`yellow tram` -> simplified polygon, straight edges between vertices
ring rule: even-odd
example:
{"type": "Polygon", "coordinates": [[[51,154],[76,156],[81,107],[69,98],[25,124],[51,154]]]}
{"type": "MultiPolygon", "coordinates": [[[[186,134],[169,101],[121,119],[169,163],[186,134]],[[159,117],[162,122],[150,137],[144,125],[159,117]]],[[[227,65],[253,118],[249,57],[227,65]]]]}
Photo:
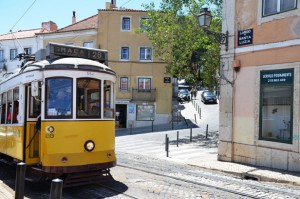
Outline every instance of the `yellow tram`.
{"type": "MultiPolygon", "coordinates": [[[[70,186],[96,182],[110,175],[108,169],[116,165],[115,146],[115,123],[114,119],[115,87],[116,76],[115,72],[105,65],[107,58],[107,51],[96,49],[85,48],[52,43],[49,43],[46,49],[41,50],[36,54],[34,62],[29,60],[14,72],[5,76],[0,83],[0,102],[1,106],[0,125],[0,156],[6,158],[15,163],[22,162],[27,163],[26,177],[33,179],[49,179],[60,178],[64,180],[64,186],[70,186]]],[[[25,55],[26,60],[31,58],[25,55]]]]}

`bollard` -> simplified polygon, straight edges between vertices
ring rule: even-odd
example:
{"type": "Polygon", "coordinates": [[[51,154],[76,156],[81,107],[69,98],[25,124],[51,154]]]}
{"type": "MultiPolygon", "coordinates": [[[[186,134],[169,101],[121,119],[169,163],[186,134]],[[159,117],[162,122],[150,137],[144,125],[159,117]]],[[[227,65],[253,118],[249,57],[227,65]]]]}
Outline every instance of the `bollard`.
{"type": "Polygon", "coordinates": [[[166,153],[166,157],[169,157],[169,139],[167,133],[166,135],[165,148],[166,153]]]}
{"type": "Polygon", "coordinates": [[[173,121],[173,117],[172,120],[172,131],[174,128],[173,121]]]}
{"type": "Polygon", "coordinates": [[[201,120],[201,109],[200,107],[199,114],[201,120]]]}
{"type": "Polygon", "coordinates": [[[179,138],[179,131],[177,131],[177,146],[178,148],[179,138]]]}
{"type": "Polygon", "coordinates": [[[192,128],[190,128],[190,142],[192,142],[192,128]]]}
{"type": "Polygon", "coordinates": [[[153,124],[154,120],[152,120],[152,132],[154,132],[153,124]]]}
{"type": "Polygon", "coordinates": [[[23,199],[24,197],[24,184],[25,178],[26,164],[22,162],[17,164],[16,176],[15,193],[15,199],[23,199]]]}
{"type": "Polygon", "coordinates": [[[208,125],[207,123],[206,130],[206,140],[208,136],[208,125]]]}
{"type": "Polygon", "coordinates": [[[195,115],[194,113],[195,123],[197,123],[196,117],[196,113],[195,115]]]}
{"type": "Polygon", "coordinates": [[[51,188],[50,195],[49,199],[61,199],[62,194],[63,180],[57,179],[53,179],[55,180],[52,180],[51,184],[51,188]]]}
{"type": "Polygon", "coordinates": [[[134,125],[130,124],[130,135],[132,135],[132,126],[134,125]]]}

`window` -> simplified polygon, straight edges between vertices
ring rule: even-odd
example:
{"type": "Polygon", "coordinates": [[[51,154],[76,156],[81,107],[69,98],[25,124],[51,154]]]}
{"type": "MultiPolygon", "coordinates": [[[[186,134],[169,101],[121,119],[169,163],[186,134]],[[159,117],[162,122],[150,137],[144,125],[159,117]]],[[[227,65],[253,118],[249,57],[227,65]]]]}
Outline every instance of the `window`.
{"type": "Polygon", "coordinates": [[[100,118],[101,114],[101,81],[96,79],[86,78],[80,78],[77,80],[76,97],[77,117],[80,118],[100,118]]]}
{"type": "Polygon", "coordinates": [[[150,121],[154,120],[154,114],[155,106],[153,105],[137,105],[136,112],[137,110],[136,116],[136,120],[139,121],[150,121]]]}
{"type": "Polygon", "coordinates": [[[128,85],[128,77],[120,77],[120,90],[123,91],[127,91],[129,86],[128,85]]]}
{"type": "Polygon", "coordinates": [[[130,31],[131,29],[131,17],[122,17],[122,30],[125,31],[130,31]]]}
{"type": "Polygon", "coordinates": [[[121,47],[121,60],[127,60],[128,62],[129,58],[129,47],[121,47]]]}
{"type": "Polygon", "coordinates": [[[10,60],[14,60],[17,56],[18,54],[17,49],[10,49],[10,60]]]}
{"type": "Polygon", "coordinates": [[[151,78],[138,78],[138,90],[150,90],[151,88],[151,78]]]}
{"type": "Polygon", "coordinates": [[[147,31],[149,18],[147,17],[142,17],[140,20],[140,27],[142,31],[147,31]]]}
{"type": "Polygon", "coordinates": [[[104,118],[114,119],[114,107],[115,107],[113,99],[114,99],[114,86],[113,82],[109,81],[110,80],[105,80],[104,83],[104,118]]]}
{"type": "Polygon", "coordinates": [[[32,48],[24,48],[24,52],[28,55],[31,55],[32,53],[32,48]]]}
{"type": "Polygon", "coordinates": [[[286,11],[291,10],[296,8],[296,0],[263,0],[263,16],[273,15],[274,14],[286,11]]]}
{"type": "Polygon", "coordinates": [[[46,118],[71,118],[72,116],[72,85],[73,79],[64,77],[59,77],[57,78],[50,78],[46,79],[46,118]]]}
{"type": "Polygon", "coordinates": [[[151,61],[152,59],[152,48],[150,47],[140,47],[140,56],[139,56],[141,61],[151,61]]]}
{"type": "Polygon", "coordinates": [[[4,62],[4,50],[0,50],[0,62],[4,62]]]}
{"type": "Polygon", "coordinates": [[[91,42],[83,42],[83,47],[90,48],[94,48],[94,44],[93,41],[89,41],[91,42]]]}
{"type": "Polygon", "coordinates": [[[7,97],[7,93],[5,92],[6,93],[2,93],[1,96],[1,124],[5,124],[6,120],[6,114],[7,104],[6,106],[7,100],[6,101],[7,97]]]}
{"type": "Polygon", "coordinates": [[[260,139],[264,140],[281,142],[292,143],[292,125],[293,117],[292,119],[293,107],[293,79],[294,73],[293,69],[281,69],[283,70],[261,71],[261,85],[260,108],[260,139]]]}

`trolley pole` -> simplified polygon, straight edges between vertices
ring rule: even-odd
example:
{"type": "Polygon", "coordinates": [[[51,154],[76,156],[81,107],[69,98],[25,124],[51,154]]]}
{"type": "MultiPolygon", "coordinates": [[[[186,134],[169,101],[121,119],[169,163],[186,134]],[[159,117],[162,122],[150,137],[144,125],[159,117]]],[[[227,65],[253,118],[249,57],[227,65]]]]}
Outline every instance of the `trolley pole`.
{"type": "Polygon", "coordinates": [[[26,164],[22,162],[17,164],[16,176],[15,193],[15,199],[23,199],[24,197],[24,184],[25,178],[26,164]]]}

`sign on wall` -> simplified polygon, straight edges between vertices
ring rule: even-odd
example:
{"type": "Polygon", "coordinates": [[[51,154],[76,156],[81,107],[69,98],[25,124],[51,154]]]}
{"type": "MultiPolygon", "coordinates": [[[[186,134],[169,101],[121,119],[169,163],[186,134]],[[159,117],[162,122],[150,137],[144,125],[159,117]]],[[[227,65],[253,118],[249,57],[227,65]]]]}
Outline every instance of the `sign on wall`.
{"type": "Polygon", "coordinates": [[[261,71],[261,84],[272,84],[277,83],[275,84],[282,83],[287,83],[291,84],[293,83],[294,75],[294,69],[278,69],[280,70],[275,70],[261,71]]]}
{"type": "Polygon", "coordinates": [[[253,42],[253,29],[248,29],[246,30],[238,31],[238,46],[250,44],[254,43],[253,42]]]}

